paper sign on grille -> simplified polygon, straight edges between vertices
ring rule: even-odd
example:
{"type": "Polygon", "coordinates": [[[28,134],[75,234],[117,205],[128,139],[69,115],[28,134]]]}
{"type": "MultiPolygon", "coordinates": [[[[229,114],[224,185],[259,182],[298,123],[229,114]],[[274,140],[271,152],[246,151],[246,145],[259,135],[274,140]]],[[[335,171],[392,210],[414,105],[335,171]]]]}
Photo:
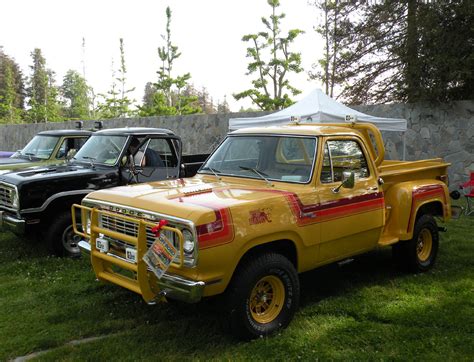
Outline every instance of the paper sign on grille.
{"type": "Polygon", "coordinates": [[[169,266],[178,255],[178,251],[169,240],[167,237],[161,234],[154,242],[148,250],[144,255],[143,259],[145,262],[159,279],[160,279],[169,267],[169,266]]]}

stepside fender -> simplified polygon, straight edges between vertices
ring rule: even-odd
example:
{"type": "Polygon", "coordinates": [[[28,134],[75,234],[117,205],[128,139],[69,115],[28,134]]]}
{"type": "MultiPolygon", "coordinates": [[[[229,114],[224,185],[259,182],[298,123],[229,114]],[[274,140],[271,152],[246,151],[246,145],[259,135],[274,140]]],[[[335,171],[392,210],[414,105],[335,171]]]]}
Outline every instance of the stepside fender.
{"type": "Polygon", "coordinates": [[[430,214],[441,217],[446,221],[450,218],[451,214],[449,203],[449,194],[447,186],[441,181],[430,179],[425,180],[409,181],[397,184],[391,187],[385,194],[385,201],[387,213],[386,230],[390,235],[397,235],[400,240],[408,240],[412,238],[414,226],[417,218],[420,212],[430,214]]]}

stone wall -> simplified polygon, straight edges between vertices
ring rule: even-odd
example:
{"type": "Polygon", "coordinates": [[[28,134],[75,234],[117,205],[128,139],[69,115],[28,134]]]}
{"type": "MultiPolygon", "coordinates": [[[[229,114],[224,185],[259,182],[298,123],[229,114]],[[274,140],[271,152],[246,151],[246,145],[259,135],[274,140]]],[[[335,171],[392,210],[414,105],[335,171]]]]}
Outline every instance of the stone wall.
{"type": "MultiPolygon", "coordinates": [[[[451,185],[456,185],[467,179],[469,172],[474,170],[474,101],[461,101],[450,104],[433,105],[425,103],[360,106],[353,107],[358,110],[372,115],[386,117],[404,118],[408,120],[408,130],[405,135],[406,147],[406,160],[413,160],[427,158],[442,157],[448,162],[452,163],[450,170],[451,185]]],[[[249,117],[267,114],[263,112],[245,113],[159,117],[108,120],[104,121],[105,128],[132,126],[169,128],[182,137],[184,153],[208,153],[223,139],[228,129],[228,119],[234,117],[249,117]]],[[[75,122],[65,122],[60,123],[9,125],[0,126],[0,150],[16,150],[21,148],[38,132],[43,130],[75,128],[75,122]]],[[[386,157],[390,159],[403,159],[403,139],[401,134],[394,132],[383,132],[386,145],[386,157]]],[[[93,121],[84,121],[84,127],[93,127],[93,121]]]]}

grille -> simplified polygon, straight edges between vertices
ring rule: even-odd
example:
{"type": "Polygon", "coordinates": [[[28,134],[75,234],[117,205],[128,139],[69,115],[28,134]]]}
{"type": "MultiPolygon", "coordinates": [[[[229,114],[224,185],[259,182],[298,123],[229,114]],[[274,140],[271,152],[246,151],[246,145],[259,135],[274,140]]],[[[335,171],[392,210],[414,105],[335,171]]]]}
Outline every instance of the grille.
{"type": "Polygon", "coordinates": [[[14,187],[3,184],[0,184],[0,206],[3,206],[7,208],[13,208],[13,199],[14,191],[15,193],[14,187]]]}
{"type": "MultiPolygon", "coordinates": [[[[99,221],[102,228],[106,229],[137,238],[138,232],[138,223],[125,220],[124,219],[107,214],[100,214],[100,219],[99,221]]],[[[109,241],[109,252],[119,256],[124,257],[126,247],[134,247],[126,242],[108,237],[105,238],[109,241]]],[[[156,238],[150,227],[146,226],[147,246],[150,247],[156,238]]],[[[162,233],[171,241],[173,241],[174,246],[178,248],[178,242],[175,240],[173,232],[163,230],[162,233]]]]}

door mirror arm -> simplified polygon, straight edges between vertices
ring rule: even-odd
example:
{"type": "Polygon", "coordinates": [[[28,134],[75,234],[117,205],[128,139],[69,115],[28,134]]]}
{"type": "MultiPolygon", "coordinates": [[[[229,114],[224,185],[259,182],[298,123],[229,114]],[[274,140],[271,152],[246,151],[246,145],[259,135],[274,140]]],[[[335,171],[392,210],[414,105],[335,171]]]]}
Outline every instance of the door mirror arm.
{"type": "Polygon", "coordinates": [[[351,172],[349,176],[342,181],[340,185],[332,189],[333,194],[334,193],[338,193],[339,192],[341,188],[350,188],[350,189],[354,188],[355,182],[355,173],[353,172],[351,172]]]}

